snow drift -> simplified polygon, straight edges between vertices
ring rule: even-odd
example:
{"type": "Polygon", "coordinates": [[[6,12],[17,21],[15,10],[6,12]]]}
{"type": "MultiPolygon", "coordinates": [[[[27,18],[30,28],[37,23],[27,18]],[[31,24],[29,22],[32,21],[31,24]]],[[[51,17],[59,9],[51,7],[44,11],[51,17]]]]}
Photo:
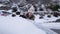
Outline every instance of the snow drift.
{"type": "Polygon", "coordinates": [[[9,16],[5,17],[4,16],[0,16],[0,34],[46,34],[46,32],[44,30],[40,29],[39,29],[36,27],[31,23],[25,19],[22,18],[17,16],[18,17],[13,17],[9,16]]]}

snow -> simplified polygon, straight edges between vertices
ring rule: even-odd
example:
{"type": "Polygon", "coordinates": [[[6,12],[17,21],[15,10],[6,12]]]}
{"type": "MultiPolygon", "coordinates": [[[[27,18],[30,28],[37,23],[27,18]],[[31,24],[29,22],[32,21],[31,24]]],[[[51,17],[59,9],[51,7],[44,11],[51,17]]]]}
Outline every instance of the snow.
{"type": "Polygon", "coordinates": [[[5,6],[7,5],[0,4],[0,8],[1,6],[5,6]]]}
{"type": "Polygon", "coordinates": [[[52,16],[51,18],[48,18],[46,14],[43,19],[39,19],[39,16],[41,15],[35,15],[35,19],[33,24],[37,27],[41,29],[42,29],[49,34],[58,34],[50,29],[60,29],[59,26],[60,28],[60,23],[48,23],[46,22],[53,21],[54,21],[60,17],[57,18],[52,16]]]}
{"type": "Polygon", "coordinates": [[[39,19],[39,15],[36,15],[36,17],[34,21],[34,24],[39,26],[36,27],[43,27],[51,29],[60,29],[60,23],[56,22],[57,23],[53,22],[52,21],[55,21],[60,18],[60,15],[59,17],[55,17],[51,15],[53,17],[49,18],[48,18],[46,14],[43,19],[39,19]],[[48,22],[50,22],[51,20],[51,23],[48,22]]]}
{"type": "Polygon", "coordinates": [[[8,17],[0,16],[0,34],[45,34],[47,33],[43,30],[38,28],[30,22],[23,18],[16,16],[17,17],[6,16],[8,17]]]}
{"type": "MultiPolygon", "coordinates": [[[[40,25],[43,25],[41,26],[51,29],[60,29],[60,23],[45,23],[40,25]]],[[[38,26],[40,26],[39,24],[38,26]]]]}
{"type": "Polygon", "coordinates": [[[35,15],[35,20],[33,20],[37,23],[46,23],[50,21],[53,22],[51,21],[55,21],[60,18],[60,17],[54,17],[52,14],[51,17],[52,18],[48,18],[46,14],[43,19],[39,19],[40,15],[35,15]]]}
{"type": "MultiPolygon", "coordinates": [[[[60,28],[60,23],[48,23],[46,22],[53,21],[54,21],[60,17],[57,18],[52,16],[51,18],[48,18],[46,14],[44,17],[44,19],[39,19],[39,15],[34,15],[36,16],[34,21],[30,21],[18,16],[14,17],[8,16],[3,17],[5,16],[0,16],[0,34],[57,34],[57,33],[49,29],[52,29],[50,28],[56,29],[60,29],[59,26],[60,28]]],[[[31,7],[30,10],[33,11],[34,11],[33,7],[31,7]]],[[[11,13],[12,10],[10,10],[6,11],[11,13]]],[[[1,12],[0,11],[0,13],[1,13],[1,12]]]]}
{"type": "Polygon", "coordinates": [[[28,11],[29,12],[35,13],[34,12],[34,7],[32,5],[28,11]]]}
{"type": "Polygon", "coordinates": [[[35,15],[35,20],[33,21],[37,24],[38,23],[45,23],[43,22],[47,20],[42,19],[39,19],[40,15],[35,15]]]}

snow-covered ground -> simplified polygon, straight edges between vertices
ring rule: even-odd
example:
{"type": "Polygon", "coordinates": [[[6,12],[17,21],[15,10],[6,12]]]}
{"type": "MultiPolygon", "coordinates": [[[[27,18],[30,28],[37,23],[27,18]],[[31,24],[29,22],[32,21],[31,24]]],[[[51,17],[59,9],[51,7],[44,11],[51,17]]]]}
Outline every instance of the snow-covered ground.
{"type": "Polygon", "coordinates": [[[40,15],[35,15],[35,21],[38,23],[46,23],[50,21],[53,22],[51,21],[55,21],[60,18],[60,15],[59,17],[55,17],[52,15],[51,14],[51,18],[48,18],[46,14],[43,19],[39,19],[40,15]]]}
{"type": "Polygon", "coordinates": [[[43,30],[38,28],[32,23],[21,17],[17,17],[19,16],[15,17],[7,16],[8,17],[0,16],[0,34],[45,34],[47,33],[43,30]]]}
{"type": "Polygon", "coordinates": [[[34,21],[34,24],[37,25],[38,25],[37,28],[38,26],[42,25],[44,27],[52,29],[60,29],[60,23],[58,22],[54,23],[56,22],[52,22],[52,21],[55,21],[60,18],[60,17],[56,17],[52,16],[51,18],[48,18],[46,14],[43,19],[39,19],[39,15],[36,15],[36,17],[34,21]],[[51,21],[51,23],[49,23],[50,21],[51,21]]]}
{"type": "Polygon", "coordinates": [[[0,4],[0,8],[1,6],[5,6],[7,5],[0,4]]]}
{"type": "MultiPolygon", "coordinates": [[[[11,15],[9,16],[7,16],[3,17],[5,16],[0,16],[0,34],[57,34],[57,33],[49,29],[52,29],[50,28],[55,29],[60,29],[59,26],[60,28],[60,23],[46,23],[50,21],[54,21],[59,18],[60,18],[59,16],[58,18],[51,16],[53,17],[49,18],[46,16],[48,15],[44,16],[44,19],[39,19],[39,15],[34,15],[36,16],[34,21],[33,21],[26,19],[23,18],[18,16],[14,17],[11,17],[11,15]]],[[[10,10],[6,12],[11,12],[13,10],[10,10]]]]}
{"type": "Polygon", "coordinates": [[[58,23],[59,24],[53,23],[47,23],[45,22],[53,21],[57,19],[57,18],[52,16],[52,18],[48,18],[47,15],[43,18],[45,19],[39,19],[39,15],[34,15],[36,16],[34,21],[25,19],[21,17],[17,16],[15,17],[11,17],[11,16],[12,15],[8,16],[3,17],[5,16],[0,16],[0,33],[7,34],[26,34],[24,33],[29,34],[57,34],[57,33],[49,29],[51,28],[55,29],[54,28],[58,29],[56,28],[60,29],[59,26],[60,28],[60,24],[58,23]],[[53,19],[54,20],[52,20],[52,19],[53,19]]]}

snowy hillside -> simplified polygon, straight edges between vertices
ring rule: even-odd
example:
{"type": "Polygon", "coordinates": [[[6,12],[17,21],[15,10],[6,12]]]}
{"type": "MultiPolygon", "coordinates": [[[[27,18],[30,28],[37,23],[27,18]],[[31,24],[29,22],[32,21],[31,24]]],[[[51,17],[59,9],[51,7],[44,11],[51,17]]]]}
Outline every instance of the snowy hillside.
{"type": "Polygon", "coordinates": [[[60,22],[54,22],[52,21],[57,21],[55,20],[60,19],[60,16],[58,17],[51,16],[51,18],[48,18],[46,14],[43,19],[39,19],[39,15],[36,15],[36,17],[34,21],[34,24],[38,26],[36,27],[41,27],[41,26],[46,28],[55,29],[60,29],[60,22]]]}
{"type": "MultiPolygon", "coordinates": [[[[60,32],[60,11],[58,9],[60,9],[59,7],[60,7],[59,5],[57,5],[55,7],[54,2],[51,2],[52,0],[34,0],[34,1],[33,0],[16,0],[16,1],[15,0],[0,0],[0,34],[60,34],[60,33],[58,33],[58,30],[59,30],[59,32],[60,32]],[[53,31],[52,29],[56,29],[57,30],[57,32],[53,31]],[[54,6],[56,9],[54,10],[54,6]],[[50,7],[50,5],[52,6],[50,7]],[[45,4],[47,4],[45,5],[45,4]],[[51,4],[52,4],[52,5],[51,4]]],[[[57,4],[58,4],[58,3],[57,4]]]]}
{"type": "Polygon", "coordinates": [[[35,25],[31,23],[25,19],[24,19],[20,17],[14,17],[8,16],[6,17],[0,16],[0,34],[46,34],[46,32],[44,30],[40,29],[39,29],[35,26],[33,26],[35,25]]]}

